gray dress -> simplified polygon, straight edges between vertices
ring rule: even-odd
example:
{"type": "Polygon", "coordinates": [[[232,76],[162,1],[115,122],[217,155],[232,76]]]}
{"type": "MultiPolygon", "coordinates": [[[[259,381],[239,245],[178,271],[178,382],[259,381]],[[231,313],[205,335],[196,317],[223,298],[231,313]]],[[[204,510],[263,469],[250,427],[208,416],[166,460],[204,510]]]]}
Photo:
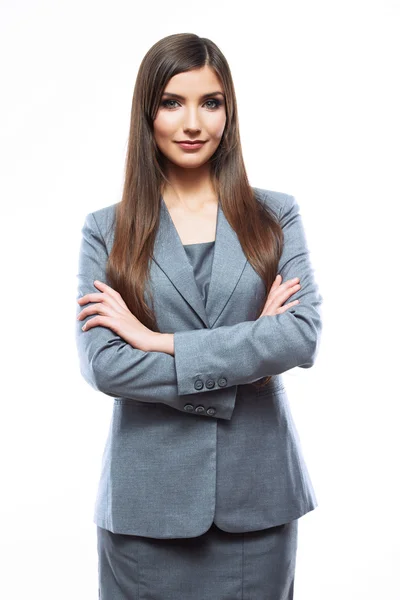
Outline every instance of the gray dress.
{"type": "MultiPolygon", "coordinates": [[[[288,523],[262,530],[242,533],[232,533],[221,530],[213,523],[208,531],[200,536],[192,538],[161,539],[114,533],[97,525],[99,599],[105,600],[293,600],[298,528],[298,519],[288,523]]],[[[196,281],[205,304],[207,299],[215,241],[184,245],[188,259],[191,263],[196,281]]]]}

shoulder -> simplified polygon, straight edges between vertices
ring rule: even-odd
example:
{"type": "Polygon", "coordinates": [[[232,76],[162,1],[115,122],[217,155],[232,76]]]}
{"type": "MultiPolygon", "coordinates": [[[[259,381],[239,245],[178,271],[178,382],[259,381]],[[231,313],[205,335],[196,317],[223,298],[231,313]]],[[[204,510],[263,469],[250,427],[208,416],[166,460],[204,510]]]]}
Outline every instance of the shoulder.
{"type": "Polygon", "coordinates": [[[116,209],[118,203],[112,204],[92,212],[87,215],[86,220],[90,223],[91,227],[98,229],[99,232],[103,238],[107,245],[111,244],[113,239],[115,221],[116,209]]]}
{"type": "Polygon", "coordinates": [[[92,216],[99,226],[109,225],[108,224],[114,221],[116,209],[118,203],[115,203],[108,206],[102,208],[91,213],[92,216]]]}
{"type": "Polygon", "coordinates": [[[281,220],[285,213],[292,209],[296,203],[294,196],[283,192],[269,190],[262,188],[252,186],[252,188],[258,201],[265,205],[274,213],[278,220],[281,220]]]}

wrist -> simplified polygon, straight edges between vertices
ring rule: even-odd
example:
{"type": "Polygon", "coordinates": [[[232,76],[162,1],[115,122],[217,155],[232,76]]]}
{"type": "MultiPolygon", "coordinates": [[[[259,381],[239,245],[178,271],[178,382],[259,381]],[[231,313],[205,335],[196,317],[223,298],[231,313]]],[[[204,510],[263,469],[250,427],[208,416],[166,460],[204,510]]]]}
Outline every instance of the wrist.
{"type": "Polygon", "coordinates": [[[153,336],[151,338],[150,342],[149,351],[158,352],[162,352],[167,353],[173,356],[174,354],[174,334],[166,333],[153,332],[153,336]]]}

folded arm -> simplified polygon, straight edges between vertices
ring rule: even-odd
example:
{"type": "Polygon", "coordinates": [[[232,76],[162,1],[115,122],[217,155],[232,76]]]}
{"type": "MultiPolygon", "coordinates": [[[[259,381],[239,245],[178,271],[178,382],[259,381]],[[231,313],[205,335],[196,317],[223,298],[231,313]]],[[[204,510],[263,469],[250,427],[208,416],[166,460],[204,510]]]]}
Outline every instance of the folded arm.
{"type": "MultiPolygon", "coordinates": [[[[298,204],[293,196],[288,196],[279,216],[284,235],[284,246],[278,269],[283,281],[298,276],[302,288],[289,298],[288,302],[299,299],[300,303],[282,314],[212,329],[199,329],[174,333],[174,356],[163,352],[146,352],[132,347],[111,330],[101,326],[94,327],[85,332],[81,330],[82,321],[76,322],[76,336],[81,372],[84,378],[93,388],[113,397],[131,398],[145,402],[166,404],[182,412],[187,402],[193,402],[193,394],[203,394],[202,402],[207,397],[216,411],[215,417],[230,419],[234,409],[235,400],[230,387],[253,382],[263,377],[282,373],[296,366],[307,368],[313,365],[317,352],[322,325],[320,311],[322,299],[315,282],[298,204]],[[213,381],[213,389],[207,389],[207,381],[213,381]]],[[[108,256],[105,244],[93,215],[88,214],[84,223],[80,248],[77,298],[89,293],[99,293],[92,282],[96,279],[107,283],[105,268],[108,256]]],[[[83,308],[77,304],[77,314],[83,308]]],[[[207,416],[206,412],[197,414],[207,416]]]]}
{"type": "MultiPolygon", "coordinates": [[[[184,393],[178,391],[178,386],[175,361],[174,356],[161,352],[147,352],[134,348],[107,327],[97,326],[83,332],[81,327],[90,317],[76,322],[76,340],[81,374],[88,384],[107,395],[117,398],[130,398],[145,402],[166,404],[177,410],[186,412],[184,407],[193,398],[187,398],[184,393]]],[[[108,256],[105,243],[93,215],[87,214],[82,230],[82,236],[79,256],[78,287],[76,299],[90,293],[100,292],[93,284],[95,279],[107,283],[105,269],[108,256]]],[[[216,410],[215,417],[230,420],[236,399],[229,389],[222,390],[209,394],[209,402],[216,410]]],[[[82,306],[77,303],[76,316],[82,310],[82,306]]],[[[185,413],[203,416],[211,418],[205,413],[185,413]]]]}
{"type": "Polygon", "coordinates": [[[295,367],[309,368],[313,365],[317,354],[322,326],[320,310],[322,299],[314,278],[314,270],[310,262],[306,239],[298,204],[293,196],[288,196],[279,216],[284,235],[284,246],[278,269],[283,281],[299,276],[301,288],[285,302],[289,303],[298,298],[301,302],[281,314],[270,316],[263,316],[254,321],[241,322],[235,325],[174,333],[174,351],[179,394],[199,393],[195,382],[204,382],[210,379],[228,386],[247,384],[269,375],[277,375],[295,367]]]}

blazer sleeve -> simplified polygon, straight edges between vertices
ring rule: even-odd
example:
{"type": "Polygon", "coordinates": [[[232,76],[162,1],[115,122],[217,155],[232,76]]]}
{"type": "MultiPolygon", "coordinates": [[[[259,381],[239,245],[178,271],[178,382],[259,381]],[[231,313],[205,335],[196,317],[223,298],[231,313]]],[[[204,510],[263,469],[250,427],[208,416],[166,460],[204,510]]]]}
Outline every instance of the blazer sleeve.
{"type": "MultiPolygon", "coordinates": [[[[114,398],[124,397],[150,403],[162,403],[186,414],[193,414],[210,418],[206,413],[187,413],[184,408],[188,401],[184,393],[178,391],[175,358],[169,354],[162,352],[146,352],[134,348],[109,328],[101,326],[94,327],[84,332],[81,328],[84,323],[94,315],[90,315],[83,320],[76,320],[76,331],[75,336],[78,353],[80,372],[87,383],[96,390],[114,398]]],[[[86,216],[83,228],[79,254],[78,279],[78,291],[76,299],[90,293],[100,292],[94,285],[94,280],[99,280],[108,284],[105,271],[108,256],[106,245],[99,229],[94,215],[90,213],[86,216]]],[[[212,403],[216,410],[215,418],[230,419],[235,405],[235,396],[227,389],[212,392],[212,403]]],[[[83,307],[77,303],[76,317],[83,307]]]]}
{"type": "Polygon", "coordinates": [[[229,326],[224,326],[208,329],[174,332],[174,350],[179,394],[193,394],[198,393],[194,384],[197,379],[206,380],[210,378],[227,386],[231,386],[251,383],[265,376],[280,374],[295,367],[309,368],[313,365],[318,351],[322,328],[321,313],[322,298],[314,278],[314,270],[311,264],[306,238],[298,203],[293,196],[287,195],[280,212],[280,221],[284,236],[284,245],[278,268],[283,282],[299,276],[301,288],[284,303],[286,304],[298,298],[300,302],[281,314],[270,316],[263,316],[254,321],[248,321],[229,326]]]}

